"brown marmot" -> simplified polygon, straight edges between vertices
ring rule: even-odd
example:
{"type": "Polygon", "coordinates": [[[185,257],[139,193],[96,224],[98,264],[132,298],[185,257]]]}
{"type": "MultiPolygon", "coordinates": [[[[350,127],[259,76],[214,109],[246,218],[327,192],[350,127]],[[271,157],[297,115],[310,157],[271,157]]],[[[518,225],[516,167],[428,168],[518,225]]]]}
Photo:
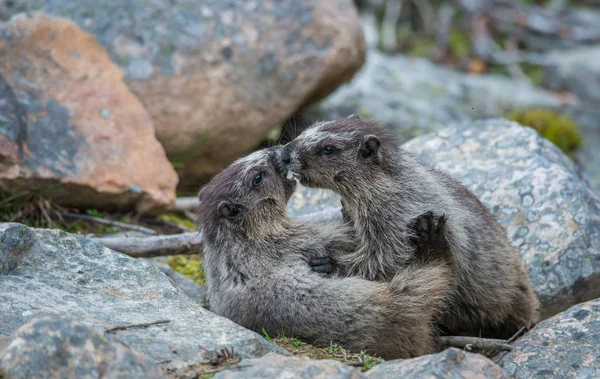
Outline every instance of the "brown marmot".
{"type": "Polygon", "coordinates": [[[307,262],[313,257],[326,257],[332,250],[353,248],[355,244],[346,242],[352,231],[341,222],[319,223],[302,223],[286,216],[286,205],[295,188],[295,180],[286,180],[274,162],[278,148],[269,148],[254,153],[233,163],[214,178],[199,193],[200,204],[198,220],[200,229],[204,236],[204,253],[203,264],[206,276],[208,302],[210,310],[256,332],[266,331],[271,336],[279,335],[283,331],[288,336],[293,334],[316,344],[333,342],[350,349],[364,350],[388,359],[412,357],[432,352],[434,347],[432,326],[441,303],[449,293],[448,282],[443,279],[450,275],[450,266],[439,263],[408,268],[385,283],[370,281],[357,277],[327,277],[314,271],[307,262]]]}
{"type": "Polygon", "coordinates": [[[452,259],[453,274],[452,279],[453,293],[440,324],[447,333],[474,334],[499,338],[506,337],[537,320],[538,301],[530,286],[527,272],[517,251],[511,246],[505,230],[474,194],[449,176],[424,164],[399,146],[399,142],[375,123],[360,120],[356,115],[345,119],[315,124],[286,145],[280,157],[285,169],[306,186],[333,190],[341,195],[344,220],[352,225],[358,239],[358,248],[352,253],[338,259],[338,264],[345,268],[347,275],[358,275],[371,280],[388,280],[415,257],[415,246],[411,242],[411,223],[431,210],[430,222],[443,224],[444,229],[441,240],[452,259]]]}

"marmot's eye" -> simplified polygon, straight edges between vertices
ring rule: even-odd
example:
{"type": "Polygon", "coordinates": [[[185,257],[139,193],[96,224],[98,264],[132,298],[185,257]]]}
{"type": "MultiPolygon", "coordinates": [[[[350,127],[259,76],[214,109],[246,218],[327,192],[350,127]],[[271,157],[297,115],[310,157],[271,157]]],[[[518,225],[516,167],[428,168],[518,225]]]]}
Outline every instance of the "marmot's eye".
{"type": "Polygon", "coordinates": [[[330,155],[334,153],[334,149],[333,146],[327,145],[322,149],[322,153],[325,155],[330,155]]]}
{"type": "Polygon", "coordinates": [[[253,180],[253,184],[256,186],[259,185],[262,181],[262,174],[260,173],[256,175],[253,180]]]}

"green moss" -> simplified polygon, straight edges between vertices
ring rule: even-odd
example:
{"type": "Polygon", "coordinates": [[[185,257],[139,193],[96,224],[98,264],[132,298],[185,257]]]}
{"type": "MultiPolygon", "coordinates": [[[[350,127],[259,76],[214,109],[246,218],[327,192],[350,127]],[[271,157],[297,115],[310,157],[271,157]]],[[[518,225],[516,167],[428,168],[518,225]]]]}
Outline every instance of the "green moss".
{"type": "Polygon", "coordinates": [[[171,256],[167,258],[167,264],[174,270],[188,277],[193,280],[200,285],[205,286],[205,276],[202,267],[202,260],[200,255],[192,255],[188,256],[182,255],[176,256],[171,256]]]}
{"type": "Polygon", "coordinates": [[[278,144],[281,138],[281,135],[283,130],[283,126],[281,125],[277,125],[268,132],[267,136],[267,140],[270,146],[272,146],[278,144]]]}
{"type": "Polygon", "coordinates": [[[467,58],[470,54],[470,40],[467,34],[461,30],[455,28],[450,31],[448,38],[448,42],[449,48],[452,54],[459,58],[467,58]]]}
{"type": "Polygon", "coordinates": [[[159,216],[158,219],[167,222],[172,222],[184,227],[194,230],[196,228],[196,224],[191,220],[188,218],[172,212],[168,212],[170,213],[166,213],[159,216]]]}
{"type": "Polygon", "coordinates": [[[579,127],[575,121],[567,115],[563,115],[553,110],[537,109],[530,109],[532,110],[518,111],[511,114],[506,118],[518,122],[523,125],[529,126],[537,130],[540,135],[552,142],[564,152],[570,154],[583,143],[583,139],[579,127]]]}

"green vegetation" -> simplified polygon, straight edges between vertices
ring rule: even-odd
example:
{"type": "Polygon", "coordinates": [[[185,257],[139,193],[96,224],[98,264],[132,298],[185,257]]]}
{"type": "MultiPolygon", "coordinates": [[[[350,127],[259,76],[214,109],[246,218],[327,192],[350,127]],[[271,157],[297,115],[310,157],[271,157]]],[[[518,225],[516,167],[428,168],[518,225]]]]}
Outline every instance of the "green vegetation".
{"type": "Polygon", "coordinates": [[[535,129],[542,136],[552,142],[567,154],[571,153],[582,144],[583,139],[578,125],[573,119],[566,115],[564,115],[552,110],[538,109],[532,109],[530,110],[518,111],[508,115],[508,119],[518,122],[523,125],[529,126],[535,129]]]}
{"type": "Polygon", "coordinates": [[[205,286],[205,276],[202,267],[202,259],[200,255],[192,255],[188,256],[182,255],[176,256],[171,256],[167,258],[167,264],[174,270],[188,277],[193,280],[200,285],[205,286]]]}
{"type": "Polygon", "coordinates": [[[270,337],[264,329],[263,334],[267,341],[274,343],[288,351],[295,356],[304,356],[313,359],[331,359],[361,367],[362,371],[366,371],[383,362],[382,358],[370,355],[362,351],[359,353],[354,353],[336,344],[331,343],[325,347],[318,347],[305,342],[296,337],[292,333],[290,337],[286,337],[284,329],[278,337],[270,337]]]}
{"type": "Polygon", "coordinates": [[[197,225],[190,219],[177,213],[169,212],[158,216],[158,219],[165,222],[169,222],[174,223],[188,229],[195,230],[197,225]]]}

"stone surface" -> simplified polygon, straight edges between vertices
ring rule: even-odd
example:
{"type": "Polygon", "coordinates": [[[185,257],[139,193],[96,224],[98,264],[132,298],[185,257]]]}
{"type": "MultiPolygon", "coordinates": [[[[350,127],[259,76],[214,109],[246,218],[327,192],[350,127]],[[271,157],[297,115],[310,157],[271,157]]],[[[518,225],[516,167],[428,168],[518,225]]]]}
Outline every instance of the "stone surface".
{"type": "Polygon", "coordinates": [[[65,15],[93,34],[125,72],[128,85],[140,98],[153,117],[158,138],[163,144],[170,158],[185,166],[181,169],[182,185],[189,184],[196,189],[199,180],[207,179],[233,160],[255,148],[265,139],[269,130],[286,119],[307,102],[321,98],[349,79],[364,62],[365,44],[356,10],[351,0],[320,1],[316,0],[251,1],[221,0],[154,0],[150,1],[110,0],[99,2],[95,0],[21,0],[13,3],[10,13],[39,9],[51,14],[65,15]]]}
{"type": "Polygon", "coordinates": [[[102,334],[86,324],[63,318],[42,318],[30,322],[18,329],[9,345],[0,354],[0,376],[5,375],[10,378],[43,378],[47,377],[60,378],[72,377],[83,378],[163,378],[167,377],[153,360],[134,351],[119,343],[111,342],[102,334]]]}
{"type": "MultiPolygon", "coordinates": [[[[258,335],[206,310],[173,285],[170,279],[157,268],[146,263],[107,249],[85,238],[55,230],[31,229],[34,243],[24,255],[20,264],[7,275],[0,275],[0,349],[4,348],[8,338],[24,324],[38,317],[57,315],[63,315],[93,324],[94,328],[101,331],[112,327],[169,320],[168,324],[152,326],[147,328],[133,328],[115,332],[114,337],[123,344],[148,356],[158,362],[170,360],[168,366],[176,368],[203,361],[207,354],[200,346],[210,349],[233,347],[236,354],[246,358],[260,357],[268,352],[281,350],[258,335]]],[[[8,230],[18,224],[0,224],[0,251],[14,251],[13,245],[6,236],[8,230]]]]}
{"type": "Polygon", "coordinates": [[[151,258],[147,260],[159,269],[172,280],[174,285],[181,289],[186,295],[196,302],[202,305],[206,302],[206,288],[198,284],[186,276],[172,269],[169,265],[165,263],[163,258],[151,258]]]}
{"type": "Polygon", "coordinates": [[[364,119],[374,119],[388,127],[404,142],[419,135],[440,130],[451,123],[468,121],[481,118],[504,116],[517,109],[534,107],[557,108],[562,105],[561,100],[550,92],[535,87],[526,82],[497,75],[470,75],[441,67],[421,58],[385,54],[373,47],[377,40],[373,18],[363,17],[362,21],[369,46],[366,63],[350,83],[343,85],[323,101],[307,110],[304,116],[308,123],[318,120],[329,120],[346,117],[351,114],[358,114],[364,119]]]}
{"type": "Polygon", "coordinates": [[[595,45],[591,46],[583,46],[578,49],[554,51],[545,54],[544,58],[548,67],[545,77],[545,85],[555,90],[567,90],[574,93],[582,99],[595,103],[600,103],[600,45],[595,45]]]}
{"type": "Polygon", "coordinates": [[[300,379],[319,378],[349,378],[356,379],[365,377],[359,370],[343,363],[331,360],[315,360],[293,357],[287,357],[274,353],[270,353],[261,358],[255,359],[248,359],[242,360],[237,368],[220,372],[214,376],[215,379],[236,378],[296,378],[300,379]]]}
{"type": "Polygon", "coordinates": [[[542,317],[548,317],[566,309],[573,304],[600,297],[600,199],[581,178],[574,163],[550,142],[540,137],[533,129],[500,119],[485,120],[454,127],[410,141],[404,145],[406,149],[416,154],[425,162],[451,175],[475,193],[505,227],[513,244],[519,251],[528,268],[531,283],[542,304],[542,317]]]}
{"type": "Polygon", "coordinates": [[[565,312],[542,322],[513,344],[513,350],[506,353],[498,359],[498,364],[503,367],[508,374],[515,378],[595,378],[600,377],[600,298],[574,306],[565,312]]]}
{"type": "Polygon", "coordinates": [[[37,14],[15,16],[10,22],[0,25],[0,99],[0,185],[13,194],[23,191],[40,190],[48,198],[65,205],[99,208],[135,208],[141,213],[158,211],[174,203],[177,176],[155,135],[151,119],[141,103],[129,90],[123,81],[122,73],[91,35],[83,31],[69,20],[37,14]]]}
{"type": "Polygon", "coordinates": [[[443,378],[509,378],[509,376],[498,366],[489,359],[481,355],[467,352],[454,348],[449,348],[439,353],[406,360],[397,360],[385,362],[368,371],[366,376],[370,378],[434,378],[438,379],[443,378]]]}

